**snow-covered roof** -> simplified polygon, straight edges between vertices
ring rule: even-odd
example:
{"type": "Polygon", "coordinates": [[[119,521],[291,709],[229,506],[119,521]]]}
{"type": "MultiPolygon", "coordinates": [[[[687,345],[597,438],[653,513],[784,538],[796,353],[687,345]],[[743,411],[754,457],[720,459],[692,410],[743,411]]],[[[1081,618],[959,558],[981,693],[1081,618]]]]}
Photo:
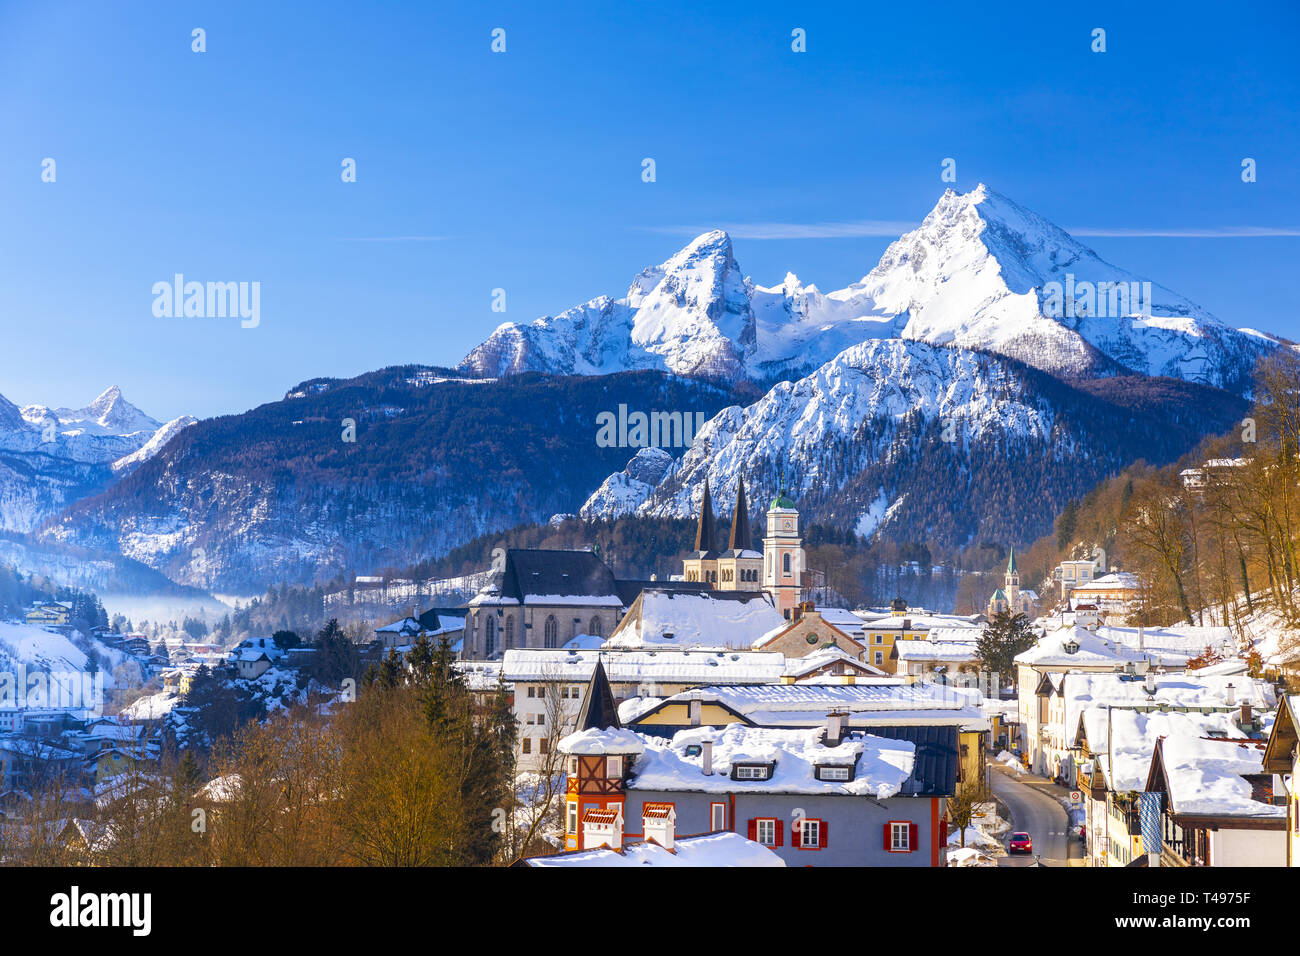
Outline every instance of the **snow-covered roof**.
{"type": "Polygon", "coordinates": [[[940,725],[963,724],[981,720],[978,693],[919,681],[913,684],[816,684],[808,683],[705,687],[675,695],[668,701],[681,702],[697,699],[716,702],[742,715],[756,725],[798,727],[821,723],[830,710],[848,710],[850,726],[865,727],[876,725],[940,725]]]}
{"type": "Polygon", "coordinates": [[[1245,818],[1285,820],[1287,808],[1258,801],[1252,798],[1253,786],[1243,775],[1262,774],[1263,744],[1251,741],[1209,739],[1189,734],[1176,734],[1165,738],[1161,743],[1162,761],[1168,793],[1170,810],[1176,815],[1241,817],[1245,818]]]}
{"type": "Polygon", "coordinates": [[[797,678],[810,674],[819,669],[837,663],[843,663],[853,668],[876,676],[889,676],[886,672],[854,657],[837,646],[816,650],[802,658],[787,658],[784,676],[797,678]]]}
{"type": "Polygon", "coordinates": [[[1145,789],[1157,738],[1179,734],[1201,737],[1215,736],[1244,739],[1245,735],[1228,713],[1211,714],[1111,709],[1095,706],[1084,710],[1081,717],[1081,725],[1087,737],[1089,750],[1102,772],[1109,788],[1118,792],[1140,791],[1145,789]]]}
{"type": "Polygon", "coordinates": [[[983,628],[973,623],[958,625],[949,625],[942,627],[931,628],[927,636],[928,641],[938,643],[950,643],[957,642],[974,644],[979,640],[983,632],[983,628]]]}
{"type": "Polygon", "coordinates": [[[1066,735],[1072,740],[1078,729],[1081,712],[1091,707],[1107,706],[1132,710],[1157,710],[1162,706],[1170,710],[1207,713],[1237,711],[1243,703],[1250,703],[1256,713],[1276,707],[1276,694],[1271,683],[1237,675],[1203,675],[1198,674],[1154,675],[1152,691],[1147,690],[1147,681],[1141,678],[1129,679],[1115,673],[1072,673],[1065,675],[1061,685],[1066,735]]]}
{"type": "Polygon", "coordinates": [[[781,729],[746,727],[735,723],[723,729],[704,727],[681,730],[670,740],[645,736],[645,752],[633,763],[633,775],[628,784],[629,790],[760,793],[849,794],[884,799],[897,795],[912,773],[915,761],[915,747],[911,742],[865,734],[852,734],[834,748],[824,744],[822,729],[781,729]],[[773,765],[770,780],[731,779],[732,765],[760,765],[773,765]],[[818,780],[815,769],[818,765],[854,768],[853,781],[818,780]],[[703,774],[703,753],[687,754],[687,746],[713,740],[712,775],[703,774]]]}
{"type": "Polygon", "coordinates": [[[605,643],[605,638],[595,635],[584,634],[574,635],[574,637],[562,645],[562,649],[590,650],[602,647],[605,643]]]}
{"type": "Polygon", "coordinates": [[[851,636],[861,632],[866,625],[865,620],[859,615],[852,611],[847,609],[828,607],[817,607],[816,610],[825,621],[847,632],[851,636]]]}
{"type": "Polygon", "coordinates": [[[1136,590],[1141,586],[1136,574],[1129,572],[1116,571],[1097,577],[1087,583],[1076,586],[1073,590],[1072,595],[1085,595],[1090,591],[1104,591],[1118,589],[1136,590]]]}
{"type": "MultiPolygon", "coordinates": [[[[1086,628],[1075,626],[1063,626],[1046,634],[1032,647],[1013,658],[1015,663],[1036,667],[1070,668],[1099,667],[1146,659],[1152,663],[1179,666],[1186,661],[1186,654],[1167,654],[1150,647],[1142,655],[1122,643],[1117,644],[1086,628]],[[1066,651],[1066,644],[1072,641],[1079,646],[1073,654],[1066,651]]],[[[1106,631],[1122,631],[1126,629],[1108,629],[1106,631]]]]}
{"type": "Polygon", "coordinates": [[[533,867],[593,867],[620,866],[715,867],[784,867],[784,861],[773,851],[737,833],[724,831],[699,836],[677,839],[671,852],[650,841],[625,842],[620,852],[605,848],[572,852],[543,857],[528,858],[527,863],[533,867]]]}
{"type": "Polygon", "coordinates": [[[971,642],[927,641],[901,641],[894,644],[894,652],[900,661],[918,661],[971,662],[979,659],[975,644],[971,642]]]}
{"type": "Polygon", "coordinates": [[[644,737],[629,730],[618,728],[592,728],[567,735],[557,745],[560,752],[568,754],[597,755],[634,755],[643,753],[645,749],[644,737]]]}
{"type": "Polygon", "coordinates": [[[719,646],[748,649],[762,635],[787,622],[765,592],[687,592],[648,588],[643,590],[607,642],[607,647],[635,647],[666,646],[670,647],[719,646]]]}
{"type": "Polygon", "coordinates": [[[1156,628],[1147,628],[1108,626],[1099,627],[1097,633],[1101,637],[1136,652],[1139,642],[1139,630],[1141,630],[1141,642],[1146,651],[1158,652],[1167,662],[1176,657],[1187,659],[1199,656],[1208,648],[1230,652],[1235,645],[1235,639],[1229,627],[1176,625],[1156,628]]]}
{"type": "Polygon", "coordinates": [[[682,650],[670,649],[577,651],[521,649],[507,650],[503,655],[502,670],[507,681],[565,681],[584,682],[589,680],[598,658],[603,662],[611,683],[681,683],[685,684],[748,683],[764,683],[778,681],[786,668],[784,655],[768,652],[739,651],[726,648],[699,648],[682,650]]]}

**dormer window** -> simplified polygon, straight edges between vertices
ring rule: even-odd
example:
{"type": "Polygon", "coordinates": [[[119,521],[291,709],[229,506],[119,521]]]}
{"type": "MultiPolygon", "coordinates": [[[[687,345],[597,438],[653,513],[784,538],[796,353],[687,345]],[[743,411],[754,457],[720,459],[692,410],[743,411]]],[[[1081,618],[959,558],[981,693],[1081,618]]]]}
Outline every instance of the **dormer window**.
{"type": "Polygon", "coordinates": [[[822,781],[840,781],[845,782],[854,780],[854,767],[841,765],[815,765],[815,778],[822,781]]]}
{"type": "Polygon", "coordinates": [[[684,755],[690,757],[700,756],[702,752],[702,746],[699,744],[690,744],[685,747],[684,755]]]}
{"type": "Polygon", "coordinates": [[[737,764],[732,767],[731,779],[738,780],[764,781],[770,779],[774,765],[770,764],[737,764]]]}

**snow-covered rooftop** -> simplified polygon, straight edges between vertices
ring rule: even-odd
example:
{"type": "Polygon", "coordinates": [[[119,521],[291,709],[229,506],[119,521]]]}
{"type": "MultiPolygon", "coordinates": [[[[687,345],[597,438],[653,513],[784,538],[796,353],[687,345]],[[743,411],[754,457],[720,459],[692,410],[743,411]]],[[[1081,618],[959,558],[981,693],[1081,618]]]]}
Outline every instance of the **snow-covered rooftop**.
{"type": "Polygon", "coordinates": [[[1187,659],[1187,654],[1162,652],[1149,646],[1142,654],[1122,643],[1117,643],[1083,627],[1063,626],[1044,635],[1034,646],[1015,657],[1014,663],[1043,668],[1076,668],[1114,666],[1145,659],[1154,665],[1181,666],[1187,659]],[[1077,649],[1072,653],[1066,649],[1070,642],[1077,644],[1077,649]]]}
{"type": "Polygon", "coordinates": [[[565,681],[584,682],[589,680],[598,658],[603,661],[609,680],[614,683],[761,683],[778,681],[786,668],[784,655],[774,653],[701,648],[685,650],[669,649],[578,651],[515,649],[507,650],[503,655],[502,670],[507,681],[565,681]]]}
{"type": "Polygon", "coordinates": [[[848,711],[850,726],[865,727],[875,725],[964,724],[981,721],[978,693],[929,683],[899,684],[822,684],[799,683],[709,687],[685,692],[668,699],[675,702],[699,699],[718,702],[761,726],[807,726],[821,722],[831,709],[848,711]]]}
{"type": "Polygon", "coordinates": [[[1204,675],[1196,674],[1154,675],[1151,682],[1154,690],[1147,690],[1147,681],[1141,678],[1130,679],[1114,673],[1071,673],[1065,675],[1061,685],[1066,735],[1072,739],[1078,730],[1080,714],[1090,707],[1106,706],[1136,710],[1157,710],[1161,708],[1204,713],[1237,711],[1243,703],[1250,703],[1256,713],[1276,707],[1276,696],[1273,686],[1268,682],[1238,675],[1204,675]]]}
{"type": "Polygon", "coordinates": [[[785,623],[784,617],[774,606],[766,592],[687,592],[646,588],[607,641],[607,647],[666,647],[720,646],[749,649],[758,637],[785,623]]]}
{"type": "Polygon", "coordinates": [[[1263,803],[1252,798],[1253,786],[1243,775],[1262,774],[1263,749],[1260,743],[1209,739],[1188,734],[1176,734],[1164,739],[1161,746],[1170,807],[1176,815],[1221,816],[1285,820],[1287,807],[1263,803]]]}
{"type": "Polygon", "coordinates": [[[1194,737],[1215,736],[1244,739],[1244,735],[1228,713],[1211,714],[1110,709],[1095,706],[1084,710],[1081,720],[1093,758],[1099,764],[1109,788],[1117,792],[1142,791],[1145,787],[1157,738],[1175,735],[1189,735],[1194,737]]]}
{"type": "Polygon", "coordinates": [[[882,799],[897,795],[911,775],[915,760],[915,747],[911,742],[855,733],[833,748],[823,743],[823,730],[755,728],[734,724],[722,729],[703,727],[678,731],[671,741],[647,736],[644,754],[635,761],[628,789],[660,791],[854,794],[882,799]],[[769,780],[731,779],[732,765],[773,765],[769,780]],[[853,767],[853,781],[819,780],[814,769],[818,766],[853,767]],[[703,752],[687,755],[687,747],[713,740],[712,774],[703,774],[703,752]]]}
{"type": "Polygon", "coordinates": [[[902,641],[894,643],[894,651],[900,661],[918,661],[973,662],[979,658],[974,642],[934,641],[925,641],[902,641]]]}

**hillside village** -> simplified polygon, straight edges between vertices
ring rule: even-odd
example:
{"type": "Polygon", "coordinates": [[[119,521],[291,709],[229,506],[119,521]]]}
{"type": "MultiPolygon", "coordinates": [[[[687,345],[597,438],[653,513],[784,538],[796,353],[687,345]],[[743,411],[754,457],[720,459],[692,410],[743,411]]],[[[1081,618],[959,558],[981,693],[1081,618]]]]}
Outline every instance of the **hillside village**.
{"type": "Polygon", "coordinates": [[[1300,795],[1295,787],[1300,672],[1292,645],[1268,628],[1130,625],[1143,588],[1136,574],[1086,561],[1064,561],[1037,590],[1023,586],[1015,549],[983,614],[959,615],[912,607],[900,596],[885,607],[845,609],[817,603],[795,501],[781,493],[766,506],[763,539],[752,540],[744,480],[738,483],[729,529],[718,519],[707,480],[700,489],[694,536],[679,573],[667,579],[619,580],[596,552],[511,549],[462,607],[415,607],[358,642],[332,622],[315,637],[282,632],[223,647],[212,641],[162,643],[102,626],[81,635],[66,603],[40,602],[0,628],[0,648],[28,674],[48,674],[43,697],[11,678],[0,702],[0,857],[97,863],[122,858],[125,810],[149,797],[213,815],[214,827],[246,797],[251,782],[224,741],[261,725],[330,726],[358,707],[358,695],[415,682],[463,696],[471,723],[499,729],[512,804],[506,836],[498,827],[481,861],[532,867],[634,865],[1010,866],[1292,866],[1300,862],[1300,795]],[[101,686],[75,700],[57,675],[86,668],[73,640],[134,669],[135,699],[114,709],[101,686]],[[1056,804],[1047,826],[1024,813],[1031,789],[1056,804]]]}

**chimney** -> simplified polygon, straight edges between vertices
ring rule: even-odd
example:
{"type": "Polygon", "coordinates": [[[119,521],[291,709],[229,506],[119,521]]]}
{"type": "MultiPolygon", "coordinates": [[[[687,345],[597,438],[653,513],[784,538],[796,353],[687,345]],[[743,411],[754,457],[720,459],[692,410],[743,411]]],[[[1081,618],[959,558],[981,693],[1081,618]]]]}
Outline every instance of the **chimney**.
{"type": "Polygon", "coordinates": [[[828,713],[825,740],[826,747],[834,747],[839,746],[843,739],[847,729],[848,715],[847,711],[832,711],[828,713]]]}
{"type": "Polygon", "coordinates": [[[647,841],[653,841],[666,850],[673,851],[675,842],[675,809],[672,804],[658,803],[646,803],[643,807],[643,834],[647,841]]]}
{"type": "Polygon", "coordinates": [[[702,725],[702,701],[698,695],[694,695],[688,702],[689,725],[695,727],[702,725]]]}
{"type": "Polygon", "coordinates": [[[1145,649],[1144,640],[1144,627],[1139,624],[1137,638],[1137,649],[1139,653],[1144,653],[1145,649]]]}
{"type": "Polygon", "coordinates": [[[1226,703],[1230,706],[1235,705],[1235,688],[1233,683],[1229,682],[1226,686],[1225,693],[1225,697],[1226,703]]]}
{"type": "Polygon", "coordinates": [[[704,740],[701,744],[702,771],[703,775],[713,775],[713,740],[704,740]]]}
{"type": "Polygon", "coordinates": [[[621,802],[610,807],[589,809],[583,819],[583,849],[596,849],[603,846],[616,851],[622,850],[623,826],[623,807],[621,802]]]}
{"type": "Polygon", "coordinates": [[[1243,701],[1240,710],[1240,723],[1243,728],[1251,727],[1253,724],[1253,715],[1251,703],[1248,701],[1243,701]]]}

